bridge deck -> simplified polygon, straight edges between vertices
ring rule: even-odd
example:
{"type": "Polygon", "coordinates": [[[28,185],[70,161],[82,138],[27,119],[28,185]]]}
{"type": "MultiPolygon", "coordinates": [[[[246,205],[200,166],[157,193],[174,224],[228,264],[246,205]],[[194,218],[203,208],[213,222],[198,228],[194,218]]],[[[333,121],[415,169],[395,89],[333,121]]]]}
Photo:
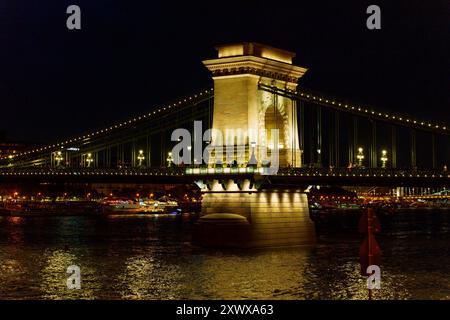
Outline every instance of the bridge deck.
{"type": "Polygon", "coordinates": [[[249,179],[254,180],[263,180],[265,185],[299,185],[303,186],[312,184],[323,185],[361,185],[394,186],[448,186],[450,182],[450,172],[435,170],[368,169],[347,169],[341,168],[337,169],[305,168],[281,168],[276,175],[265,175],[262,168],[255,169],[251,168],[223,168],[219,170],[204,168],[186,168],[174,167],[172,168],[132,168],[118,169],[70,168],[8,169],[0,170],[0,183],[5,182],[99,182],[120,183],[124,182],[141,183],[156,183],[189,184],[201,180],[222,180],[226,179],[235,180],[249,179]]]}

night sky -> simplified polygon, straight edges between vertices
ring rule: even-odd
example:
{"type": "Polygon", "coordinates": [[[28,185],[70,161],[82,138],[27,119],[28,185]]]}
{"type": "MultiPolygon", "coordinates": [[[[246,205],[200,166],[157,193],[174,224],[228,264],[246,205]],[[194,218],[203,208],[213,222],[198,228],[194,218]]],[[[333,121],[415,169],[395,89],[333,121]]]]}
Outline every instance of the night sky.
{"type": "Polygon", "coordinates": [[[229,42],[255,41],[297,52],[296,64],[310,69],[300,81],[301,86],[383,109],[410,114],[427,119],[436,119],[450,123],[450,0],[362,1],[244,1],[194,1],[40,0],[0,0],[0,103],[1,117],[0,130],[7,132],[10,139],[40,142],[48,142],[95,128],[148,111],[157,106],[212,85],[209,72],[202,66],[201,59],[216,57],[214,45],[229,42]],[[82,9],[82,30],[70,32],[66,27],[66,7],[75,3],[82,9]],[[367,30],[366,25],[366,9],[369,4],[379,4],[382,15],[382,30],[367,30]]]}

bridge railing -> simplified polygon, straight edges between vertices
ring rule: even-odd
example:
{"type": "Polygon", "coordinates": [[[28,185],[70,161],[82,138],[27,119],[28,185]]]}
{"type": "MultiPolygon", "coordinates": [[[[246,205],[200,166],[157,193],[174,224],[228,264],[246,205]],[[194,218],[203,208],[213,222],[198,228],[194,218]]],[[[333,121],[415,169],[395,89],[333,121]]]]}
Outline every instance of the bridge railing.
{"type": "Polygon", "coordinates": [[[14,168],[0,169],[0,175],[143,175],[141,174],[150,175],[182,175],[186,172],[184,168],[172,166],[174,167],[162,167],[132,168],[107,168],[103,169],[99,168],[69,168],[71,167],[63,168],[46,167],[32,168],[14,168]]]}
{"type": "Polygon", "coordinates": [[[277,174],[279,175],[294,176],[345,176],[350,177],[354,176],[361,177],[413,177],[450,177],[450,173],[446,170],[430,169],[408,169],[386,168],[280,168],[277,174]]]}
{"type": "MultiPolygon", "coordinates": [[[[265,168],[257,167],[231,167],[219,168],[197,167],[170,166],[172,167],[110,168],[59,168],[47,167],[25,168],[6,168],[0,169],[0,176],[21,176],[44,175],[68,175],[72,176],[83,175],[121,176],[128,175],[138,175],[161,176],[167,175],[174,176],[219,175],[250,175],[248,174],[260,175],[266,173],[265,168]]],[[[446,170],[430,170],[420,169],[416,170],[406,169],[382,168],[284,168],[280,168],[275,176],[298,177],[357,177],[361,178],[368,177],[393,178],[414,178],[418,177],[429,178],[450,178],[450,172],[446,170]]]]}

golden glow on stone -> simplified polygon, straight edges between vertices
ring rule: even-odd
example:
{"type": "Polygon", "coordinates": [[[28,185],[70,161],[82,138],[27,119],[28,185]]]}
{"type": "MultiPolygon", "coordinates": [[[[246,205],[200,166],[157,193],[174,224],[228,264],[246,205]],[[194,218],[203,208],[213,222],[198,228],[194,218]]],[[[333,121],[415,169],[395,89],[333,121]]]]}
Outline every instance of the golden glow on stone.
{"type": "Polygon", "coordinates": [[[286,63],[291,64],[292,64],[292,57],[289,57],[278,52],[272,50],[268,48],[263,48],[261,51],[261,55],[264,59],[265,58],[286,63]]]}
{"type": "Polygon", "coordinates": [[[244,48],[243,44],[237,44],[233,45],[226,46],[220,47],[218,47],[218,57],[220,58],[227,57],[244,55],[244,48]]]}
{"type": "Polygon", "coordinates": [[[215,46],[218,51],[218,57],[221,58],[241,56],[245,56],[249,55],[268,59],[285,63],[292,64],[292,60],[295,56],[295,54],[281,49],[276,48],[266,45],[255,43],[244,42],[242,43],[238,43],[221,45],[215,46]]]}

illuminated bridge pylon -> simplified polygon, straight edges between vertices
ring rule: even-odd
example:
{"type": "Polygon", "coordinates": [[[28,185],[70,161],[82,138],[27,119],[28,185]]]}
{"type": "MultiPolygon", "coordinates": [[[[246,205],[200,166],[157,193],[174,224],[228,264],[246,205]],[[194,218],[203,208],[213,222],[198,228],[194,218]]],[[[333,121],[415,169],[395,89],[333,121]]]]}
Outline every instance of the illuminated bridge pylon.
{"type": "MultiPolygon", "coordinates": [[[[279,155],[279,165],[283,167],[301,167],[301,153],[298,136],[296,100],[263,90],[258,89],[258,85],[268,85],[279,89],[296,90],[298,80],[305,74],[306,69],[292,64],[295,53],[255,43],[240,43],[215,47],[218,51],[218,58],[202,61],[212,73],[214,82],[214,103],[213,128],[221,132],[226,141],[220,141],[219,145],[239,145],[246,150],[253,148],[259,165],[264,159],[258,152],[260,146],[270,150],[278,149],[279,155]],[[235,139],[235,136],[224,135],[229,130],[240,130],[245,133],[243,141],[235,142],[229,139],[235,139]],[[273,128],[279,133],[277,138],[273,133],[273,128]]],[[[245,159],[233,159],[242,164],[250,157],[249,152],[240,154],[245,159]]],[[[218,144],[213,134],[212,145],[218,144]]],[[[225,159],[214,159],[223,163],[225,159]]]]}

